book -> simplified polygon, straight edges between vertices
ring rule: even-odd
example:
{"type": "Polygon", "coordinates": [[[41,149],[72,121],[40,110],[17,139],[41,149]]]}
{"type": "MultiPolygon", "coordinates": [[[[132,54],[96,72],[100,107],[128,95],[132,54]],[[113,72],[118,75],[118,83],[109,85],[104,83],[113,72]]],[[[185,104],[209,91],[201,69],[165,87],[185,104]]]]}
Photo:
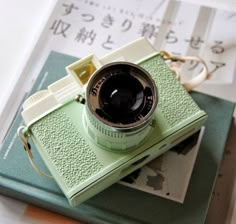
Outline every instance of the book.
{"type": "MultiPolygon", "coordinates": [[[[0,190],[1,194],[10,196],[64,215],[89,223],[156,223],[157,221],[161,223],[195,223],[199,224],[204,223],[212,192],[222,157],[234,110],[235,104],[231,102],[200,93],[194,92],[191,95],[202,109],[208,113],[209,117],[207,121],[202,141],[193,171],[187,192],[184,203],[181,204],[124,186],[119,184],[115,184],[75,208],[70,207],[66,199],[54,180],[39,176],[32,168],[21,144],[16,135],[16,130],[22,123],[20,112],[17,115],[3,145],[0,150],[0,190]]],[[[45,89],[50,84],[63,77],[66,73],[64,69],[65,66],[77,60],[77,58],[55,52],[51,52],[42,69],[29,95],[41,89],[45,89]]],[[[32,153],[36,164],[46,172],[48,172],[36,150],[32,145],[32,153]]]]}

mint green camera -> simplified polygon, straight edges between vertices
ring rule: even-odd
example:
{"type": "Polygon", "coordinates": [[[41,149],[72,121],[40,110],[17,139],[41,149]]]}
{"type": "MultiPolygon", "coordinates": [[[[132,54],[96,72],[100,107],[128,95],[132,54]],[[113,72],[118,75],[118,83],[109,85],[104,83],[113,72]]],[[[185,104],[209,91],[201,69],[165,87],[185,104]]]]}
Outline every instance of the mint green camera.
{"type": "Polygon", "coordinates": [[[164,61],[162,55],[154,50],[152,46],[144,39],[139,39],[99,59],[92,54],[66,67],[68,75],[52,84],[45,90],[36,93],[24,102],[22,115],[33,140],[39,153],[56,181],[72,206],[77,205],[96,194],[163,153],[200,129],[207,117],[206,113],[200,109],[183,87],[177,80],[164,61]]]}

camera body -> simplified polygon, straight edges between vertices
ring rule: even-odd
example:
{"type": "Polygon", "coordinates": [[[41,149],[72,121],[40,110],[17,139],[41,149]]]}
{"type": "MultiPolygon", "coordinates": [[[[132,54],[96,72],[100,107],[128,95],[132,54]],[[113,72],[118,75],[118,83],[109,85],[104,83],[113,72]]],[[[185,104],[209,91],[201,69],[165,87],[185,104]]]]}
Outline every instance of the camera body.
{"type": "Polygon", "coordinates": [[[47,89],[36,93],[24,102],[22,115],[33,141],[39,153],[56,181],[72,206],[76,206],[124,177],[174,146],[200,129],[207,117],[206,113],[200,109],[183,87],[177,80],[163,59],[161,54],[155,51],[148,41],[141,38],[99,59],[92,54],[66,67],[68,75],[52,84],[47,89]],[[132,67],[129,71],[131,75],[125,77],[127,65],[132,67]],[[120,76],[126,79],[120,82],[120,76]],[[120,90],[121,94],[116,98],[120,90]],[[132,112],[126,111],[131,108],[132,112]],[[114,84],[116,89],[112,90],[114,84]],[[108,105],[112,103],[112,108],[108,105]]]}

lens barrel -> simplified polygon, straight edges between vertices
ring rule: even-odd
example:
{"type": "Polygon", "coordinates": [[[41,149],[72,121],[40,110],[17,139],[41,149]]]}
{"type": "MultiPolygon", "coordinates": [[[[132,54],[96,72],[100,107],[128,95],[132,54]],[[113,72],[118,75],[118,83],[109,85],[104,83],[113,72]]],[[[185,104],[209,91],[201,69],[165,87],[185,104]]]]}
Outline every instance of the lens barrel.
{"type": "MultiPolygon", "coordinates": [[[[109,136],[109,144],[102,143],[103,146],[113,149],[114,148],[122,148],[122,140],[120,146],[114,147],[114,144],[117,143],[117,137],[113,138],[114,142],[112,142],[112,136],[122,136],[123,139],[129,137],[129,143],[131,139],[131,136],[135,135],[139,136],[147,132],[144,130],[149,124],[152,119],[152,115],[156,108],[158,99],[157,90],[155,83],[148,72],[139,66],[135,64],[127,62],[116,62],[105,65],[94,73],[89,82],[86,91],[86,115],[85,119],[87,128],[90,128],[90,133],[93,132],[95,137],[99,135],[97,143],[100,144],[105,141],[107,142],[109,136]]],[[[129,148],[132,146],[124,146],[129,148]]]]}

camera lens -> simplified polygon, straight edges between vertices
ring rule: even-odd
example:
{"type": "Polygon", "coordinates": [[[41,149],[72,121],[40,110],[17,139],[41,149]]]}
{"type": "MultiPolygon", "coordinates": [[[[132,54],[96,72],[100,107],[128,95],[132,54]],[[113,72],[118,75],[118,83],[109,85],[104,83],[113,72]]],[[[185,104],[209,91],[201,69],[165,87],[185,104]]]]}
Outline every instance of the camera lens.
{"type": "Polygon", "coordinates": [[[157,90],[154,82],[148,72],[140,67],[138,65],[126,62],[116,62],[105,65],[94,73],[89,82],[86,93],[88,109],[98,120],[107,125],[120,130],[123,130],[131,128],[137,128],[146,124],[150,119],[150,117],[155,109],[157,104],[157,90]]]}
{"type": "Polygon", "coordinates": [[[99,101],[101,108],[106,116],[110,118],[111,120],[124,123],[128,122],[128,119],[131,115],[131,118],[140,112],[143,106],[144,102],[144,89],[142,85],[139,80],[132,76],[127,74],[128,71],[122,70],[123,73],[116,75],[112,76],[107,80],[103,84],[100,90],[99,101]]]}

